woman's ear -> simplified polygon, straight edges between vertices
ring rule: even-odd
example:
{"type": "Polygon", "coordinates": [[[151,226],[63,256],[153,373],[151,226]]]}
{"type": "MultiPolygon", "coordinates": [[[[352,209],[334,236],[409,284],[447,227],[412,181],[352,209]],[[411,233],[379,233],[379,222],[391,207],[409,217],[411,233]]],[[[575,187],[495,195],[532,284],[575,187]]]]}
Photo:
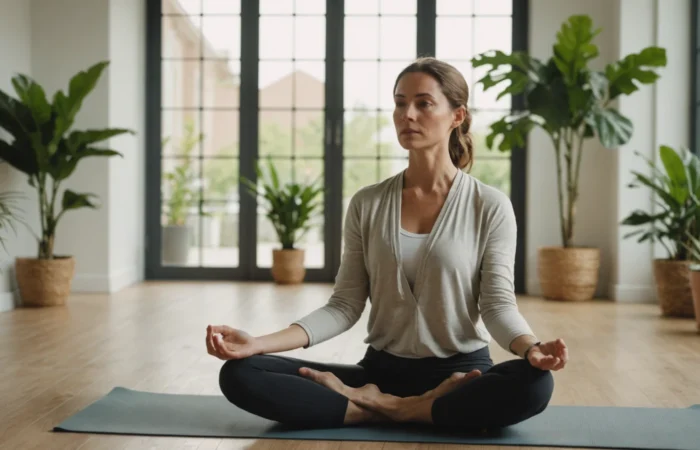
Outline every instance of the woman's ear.
{"type": "Polygon", "coordinates": [[[466,117],[466,110],[465,106],[462,105],[454,110],[453,115],[453,122],[452,124],[454,129],[460,126],[461,126],[466,117]]]}

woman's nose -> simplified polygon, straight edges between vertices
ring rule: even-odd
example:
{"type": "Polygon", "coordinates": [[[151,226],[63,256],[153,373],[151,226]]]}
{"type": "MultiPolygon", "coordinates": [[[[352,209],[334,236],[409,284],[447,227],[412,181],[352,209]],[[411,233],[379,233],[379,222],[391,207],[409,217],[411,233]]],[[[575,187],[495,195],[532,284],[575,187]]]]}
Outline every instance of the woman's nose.
{"type": "Polygon", "coordinates": [[[414,104],[408,104],[404,109],[403,117],[402,118],[406,120],[415,120],[416,111],[413,105],[414,104]]]}

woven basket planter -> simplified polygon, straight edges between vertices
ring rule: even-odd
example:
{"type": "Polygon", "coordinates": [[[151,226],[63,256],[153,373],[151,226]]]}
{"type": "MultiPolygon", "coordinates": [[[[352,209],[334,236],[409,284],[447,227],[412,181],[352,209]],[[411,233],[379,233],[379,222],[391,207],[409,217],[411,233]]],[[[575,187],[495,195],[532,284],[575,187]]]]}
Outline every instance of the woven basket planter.
{"type": "Polygon", "coordinates": [[[585,301],[590,300],[594,297],[598,283],[600,263],[600,250],[596,248],[581,247],[577,248],[551,247],[543,247],[538,250],[538,275],[543,297],[548,300],[565,301],[585,301]]]}
{"type": "Polygon", "coordinates": [[[16,258],[15,265],[16,276],[20,295],[23,306],[36,307],[61,306],[65,304],[71,290],[72,281],[75,271],[75,261],[73,257],[56,257],[50,260],[31,258],[16,258]]]}
{"type": "Polygon", "coordinates": [[[660,305],[661,311],[663,316],[672,317],[679,317],[692,318],[695,316],[690,278],[690,261],[679,261],[664,259],[655,259],[653,267],[658,300],[660,305]]]}
{"type": "Polygon", "coordinates": [[[305,265],[305,251],[302,249],[273,249],[273,262],[271,270],[275,282],[279,284],[299,284],[304,280],[306,272],[305,265]]]}
{"type": "Polygon", "coordinates": [[[700,265],[695,264],[690,266],[690,275],[691,289],[693,298],[695,318],[697,326],[698,333],[700,333],[700,265]]]}

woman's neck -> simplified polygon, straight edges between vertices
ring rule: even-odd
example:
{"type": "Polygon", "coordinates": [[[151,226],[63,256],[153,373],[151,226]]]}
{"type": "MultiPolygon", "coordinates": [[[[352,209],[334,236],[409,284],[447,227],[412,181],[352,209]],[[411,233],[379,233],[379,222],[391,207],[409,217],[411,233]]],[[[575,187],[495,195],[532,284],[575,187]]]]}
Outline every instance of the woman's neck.
{"type": "Polygon", "coordinates": [[[448,150],[442,150],[437,152],[425,150],[411,150],[409,156],[409,162],[408,167],[404,173],[404,188],[408,190],[412,188],[427,192],[443,191],[449,189],[459,169],[455,167],[450,158],[448,150]]]}

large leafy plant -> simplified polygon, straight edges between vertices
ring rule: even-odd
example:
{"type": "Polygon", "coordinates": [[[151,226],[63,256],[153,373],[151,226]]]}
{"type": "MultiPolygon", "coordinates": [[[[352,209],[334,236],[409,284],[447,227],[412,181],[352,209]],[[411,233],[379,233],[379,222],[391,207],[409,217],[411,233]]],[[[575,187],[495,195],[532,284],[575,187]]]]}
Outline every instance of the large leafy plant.
{"type": "Polygon", "coordinates": [[[241,178],[250,195],[265,201],[266,216],[271,223],[278,237],[283,249],[296,249],[295,245],[311,228],[311,220],[323,202],[323,187],[319,186],[319,178],[310,183],[303,183],[293,182],[282,184],[276,169],[272,162],[268,160],[268,174],[265,176],[260,165],[256,166],[256,174],[261,186],[244,177],[241,178]]]}
{"type": "Polygon", "coordinates": [[[663,170],[654,162],[635,152],[639,156],[645,159],[651,170],[649,175],[633,170],[634,180],[628,187],[650,189],[654,195],[656,207],[653,212],[636,209],[622,221],[623,225],[638,227],[635,231],[625,234],[624,238],[638,236],[638,242],[648,241],[661,243],[667,251],[668,258],[674,260],[690,260],[695,243],[692,238],[700,231],[700,159],[684,147],[678,152],[667,146],[661,146],[659,152],[660,160],[663,166],[663,170]]]}
{"type": "Polygon", "coordinates": [[[601,71],[591,69],[588,64],[599,55],[599,49],[592,41],[601,29],[594,29],[591,18],[585,15],[573,15],[565,22],[557,34],[551,57],[546,61],[542,61],[524,52],[505,53],[501,51],[489,51],[472,58],[473,67],[489,67],[486,73],[479,81],[487,91],[505,82],[510,82],[498,95],[499,99],[506,95],[523,94],[525,106],[523,110],[513,112],[490,125],[490,132],[486,139],[487,146],[492,149],[498,140],[498,150],[510,151],[524,146],[529,132],[537,126],[545,131],[550,138],[555,155],[561,239],[564,247],[573,247],[576,207],[579,196],[579,179],[584,140],[596,138],[607,148],[616,148],[628,142],[633,132],[632,122],[616,110],[612,102],[622,95],[629,95],[638,90],[640,84],[652,84],[660,76],[652,69],[667,65],[665,48],[649,47],[608,65],[601,71]]]}
{"type": "Polygon", "coordinates": [[[88,157],[110,157],[122,154],[114,150],[95,145],[105,140],[132,131],[125,129],[102,129],[72,130],[74,121],[86,98],[96,85],[109,62],[104,61],[74,75],[70,80],[67,92],[57,90],[50,103],[42,86],[28,76],[20,73],[11,79],[17,99],[0,90],[0,127],[10,134],[10,139],[0,138],[0,158],[27,175],[29,184],[38,191],[41,233],[38,239],[38,259],[54,259],[54,242],[57,225],[67,212],[81,208],[96,208],[96,195],[89,193],[79,193],[65,188],[61,200],[57,205],[61,184],[73,174],[79,162],[88,157]]]}

